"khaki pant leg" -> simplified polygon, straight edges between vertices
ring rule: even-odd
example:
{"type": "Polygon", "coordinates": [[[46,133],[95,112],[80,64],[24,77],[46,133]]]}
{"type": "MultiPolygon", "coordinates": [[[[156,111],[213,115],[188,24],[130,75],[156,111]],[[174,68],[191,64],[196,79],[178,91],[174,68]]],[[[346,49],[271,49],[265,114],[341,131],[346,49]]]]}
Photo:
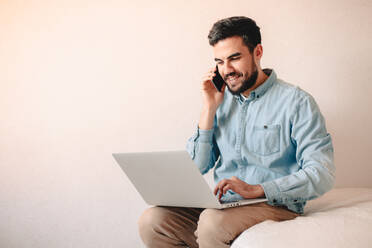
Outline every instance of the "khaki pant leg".
{"type": "Polygon", "coordinates": [[[144,243],[149,248],[160,248],[183,247],[187,246],[191,248],[198,247],[194,233],[196,229],[199,216],[203,209],[193,208],[167,207],[153,207],[144,211],[140,218],[138,223],[140,236],[144,243]]]}
{"type": "Polygon", "coordinates": [[[274,207],[264,203],[258,203],[250,205],[220,210],[214,209],[206,209],[201,213],[196,233],[197,238],[197,242],[200,248],[228,248],[231,244],[242,232],[250,227],[266,220],[281,221],[290,220],[295,218],[299,215],[282,207],[274,207]]]}

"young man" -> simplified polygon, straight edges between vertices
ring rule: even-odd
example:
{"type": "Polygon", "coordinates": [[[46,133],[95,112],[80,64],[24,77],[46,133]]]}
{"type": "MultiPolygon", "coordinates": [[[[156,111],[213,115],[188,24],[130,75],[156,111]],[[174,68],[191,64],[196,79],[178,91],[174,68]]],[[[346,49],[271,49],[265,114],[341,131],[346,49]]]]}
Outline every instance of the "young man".
{"type": "Polygon", "coordinates": [[[216,73],[215,68],[210,69],[203,79],[202,86],[203,106],[197,132],[189,139],[187,147],[188,152],[203,174],[214,168],[214,176],[216,184],[215,193],[220,199],[227,201],[245,198],[267,197],[268,202],[221,210],[209,209],[153,207],[145,211],[139,222],[140,234],[147,247],[173,247],[182,246],[210,248],[228,247],[239,234],[251,226],[266,220],[280,221],[293,219],[303,212],[306,201],[316,198],[332,188],[334,180],[333,148],[330,135],[327,133],[324,119],[313,97],[299,88],[278,79],[273,69],[261,69],[260,62],[263,52],[259,28],[252,19],[245,17],[232,17],[215,22],[208,36],[219,71],[226,84],[219,93],[211,82],[216,73]]]}

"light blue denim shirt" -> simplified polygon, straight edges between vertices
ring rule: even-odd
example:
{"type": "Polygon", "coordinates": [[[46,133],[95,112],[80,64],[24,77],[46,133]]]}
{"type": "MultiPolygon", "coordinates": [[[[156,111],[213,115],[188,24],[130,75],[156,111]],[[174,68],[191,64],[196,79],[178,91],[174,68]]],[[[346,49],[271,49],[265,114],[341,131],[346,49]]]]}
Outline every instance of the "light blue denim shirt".
{"type": "MultiPolygon", "coordinates": [[[[215,117],[213,130],[198,130],[188,141],[187,150],[203,175],[214,167],[214,180],[216,184],[223,179],[235,176],[249,184],[255,185],[260,184],[263,188],[269,205],[284,205],[294,212],[302,213],[307,200],[313,199],[323,194],[331,189],[334,183],[335,166],[333,160],[333,148],[331,138],[327,132],[324,119],[315,101],[312,96],[299,88],[278,79],[274,71],[267,69],[263,71],[269,76],[266,81],[252,92],[248,98],[232,95],[229,90],[225,91],[224,100],[217,110],[215,117]]],[[[229,190],[222,200],[226,201],[240,199],[243,197],[229,190]]]]}

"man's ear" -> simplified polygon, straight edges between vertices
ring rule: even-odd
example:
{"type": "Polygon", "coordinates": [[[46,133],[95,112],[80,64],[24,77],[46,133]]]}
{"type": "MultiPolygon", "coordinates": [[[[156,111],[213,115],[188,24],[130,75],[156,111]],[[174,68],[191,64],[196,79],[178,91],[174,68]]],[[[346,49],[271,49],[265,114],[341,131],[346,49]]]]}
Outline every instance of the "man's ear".
{"type": "Polygon", "coordinates": [[[257,44],[257,45],[254,50],[253,53],[254,51],[254,55],[255,59],[258,58],[256,59],[261,59],[261,58],[263,54],[263,48],[261,44],[257,44]]]}
{"type": "Polygon", "coordinates": [[[262,57],[263,53],[263,48],[261,44],[256,44],[258,45],[254,48],[253,52],[253,56],[254,54],[253,58],[256,64],[256,67],[257,65],[260,69],[260,61],[262,57]]]}

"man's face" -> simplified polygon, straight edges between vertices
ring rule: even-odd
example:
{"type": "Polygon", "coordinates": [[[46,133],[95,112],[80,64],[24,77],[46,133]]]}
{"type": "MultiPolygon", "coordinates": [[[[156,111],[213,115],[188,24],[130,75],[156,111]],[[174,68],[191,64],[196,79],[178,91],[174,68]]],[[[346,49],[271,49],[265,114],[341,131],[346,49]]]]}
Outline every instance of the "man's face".
{"type": "Polygon", "coordinates": [[[220,73],[227,85],[227,86],[231,93],[236,95],[244,92],[250,88],[254,85],[257,79],[258,73],[256,64],[253,56],[250,52],[248,48],[243,42],[242,38],[238,36],[234,36],[220,41],[213,46],[214,56],[220,73]]]}

